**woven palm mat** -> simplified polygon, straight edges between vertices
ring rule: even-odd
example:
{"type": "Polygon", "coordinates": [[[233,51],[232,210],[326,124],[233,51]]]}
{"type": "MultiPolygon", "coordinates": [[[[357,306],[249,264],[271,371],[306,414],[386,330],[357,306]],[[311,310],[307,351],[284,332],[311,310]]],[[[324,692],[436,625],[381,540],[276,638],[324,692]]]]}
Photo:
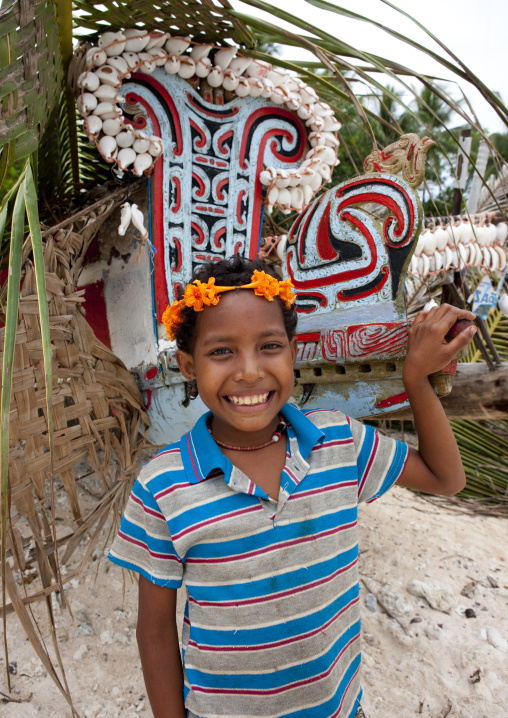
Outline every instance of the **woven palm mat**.
{"type": "MultiPolygon", "coordinates": [[[[47,600],[49,622],[54,626],[50,600],[52,592],[59,591],[60,599],[65,605],[64,584],[77,575],[96,547],[100,534],[112,509],[118,517],[132,483],[140,450],[148,446],[139,430],[149,425],[140,392],[133,378],[119,359],[97,339],[80,310],[83,292],[75,289],[86,251],[102,224],[125,197],[119,195],[98,202],[73,220],[64,222],[55,229],[45,231],[44,253],[53,355],[53,394],[52,407],[54,430],[53,479],[51,473],[42,349],[34,270],[29,257],[25,260],[15,352],[10,419],[8,554],[6,569],[6,583],[10,602],[3,609],[8,613],[15,611],[45,668],[70,702],[64,678],[59,678],[42,640],[30,609],[32,602],[47,600]],[[86,459],[103,484],[102,496],[88,512],[82,511],[76,485],[75,466],[86,459]],[[72,525],[63,536],[55,527],[55,494],[66,497],[73,516],[72,525]],[[89,540],[81,565],[61,576],[59,568],[66,565],[85,535],[89,540]]],[[[0,352],[3,347],[4,330],[0,328],[0,352]]],[[[55,637],[53,644],[58,662],[58,645],[55,637]]]]}
{"type": "Polygon", "coordinates": [[[1,50],[0,71],[1,102],[0,109],[0,148],[9,142],[12,158],[21,159],[36,151],[61,87],[63,74],[58,27],[56,16],[56,3],[49,0],[6,0],[0,9],[0,46],[1,50]]]}

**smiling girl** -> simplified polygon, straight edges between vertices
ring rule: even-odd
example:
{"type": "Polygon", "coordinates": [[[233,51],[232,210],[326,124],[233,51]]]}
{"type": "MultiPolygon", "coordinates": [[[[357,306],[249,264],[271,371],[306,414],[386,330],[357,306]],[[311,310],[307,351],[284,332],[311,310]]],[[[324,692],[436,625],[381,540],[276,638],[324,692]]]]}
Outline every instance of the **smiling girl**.
{"type": "Polygon", "coordinates": [[[176,360],[193,396],[198,393],[209,410],[180,441],[163,449],[143,469],[133,488],[110,559],[140,574],[137,636],[146,686],[154,718],[245,718],[249,717],[348,718],[361,716],[357,503],[376,499],[395,484],[429,492],[452,495],[465,485],[465,476],[453,433],[427,375],[443,368],[475,335],[472,327],[448,343],[443,339],[457,319],[474,319],[470,312],[443,305],[417,317],[411,328],[403,376],[419,439],[418,452],[337,411],[301,411],[288,402],[293,391],[297,317],[290,282],[280,282],[265,264],[236,257],[201,267],[196,280],[186,287],[184,298],[167,309],[164,318],[169,337],[177,340],[176,360]],[[180,654],[176,621],[176,591],[184,581],[187,595],[180,654]]]}

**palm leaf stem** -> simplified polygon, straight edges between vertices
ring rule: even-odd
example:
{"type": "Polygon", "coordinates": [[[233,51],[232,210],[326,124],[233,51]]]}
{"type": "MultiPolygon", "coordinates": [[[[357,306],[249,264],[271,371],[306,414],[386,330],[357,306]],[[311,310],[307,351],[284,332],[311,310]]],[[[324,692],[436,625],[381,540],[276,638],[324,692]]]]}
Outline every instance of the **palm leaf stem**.
{"type": "MultiPolygon", "coordinates": [[[[508,124],[508,109],[496,94],[485,85],[454,53],[421,23],[415,18],[405,11],[391,3],[389,0],[380,0],[385,4],[405,16],[415,24],[441,47],[462,68],[465,75],[465,79],[476,87],[495,110],[503,122],[504,126],[508,124]]],[[[444,63],[444,57],[441,61],[444,63]]],[[[249,0],[243,1],[249,2],[249,0]]]]}
{"type": "Polygon", "coordinates": [[[377,21],[323,0],[305,0],[311,5],[353,19],[368,23],[382,30],[397,39],[427,55],[466,81],[475,85],[488,101],[494,99],[496,106],[500,105],[505,116],[497,112],[506,125],[508,118],[508,109],[490,89],[482,83],[472,71],[440,41],[412,16],[389,2],[385,2],[392,8],[401,13],[417,25],[430,37],[449,55],[454,59],[459,66],[453,64],[434,51],[415,41],[409,36],[404,35],[377,21]]]}
{"type": "MultiPolygon", "coordinates": [[[[260,29],[268,27],[285,38],[292,37],[298,45],[304,44],[307,48],[322,60],[328,68],[332,67],[335,75],[343,85],[346,78],[334,67],[333,62],[337,62],[351,71],[358,74],[368,84],[375,87],[381,92],[385,93],[403,107],[408,114],[418,121],[419,117],[417,113],[390,89],[363,72],[356,66],[349,63],[342,59],[338,60],[333,53],[330,58],[323,48],[310,39],[289,32],[269,23],[234,12],[245,24],[251,24],[260,29]]],[[[369,60],[378,66],[378,71],[388,75],[393,80],[400,83],[410,94],[414,94],[413,87],[402,81],[399,76],[392,72],[384,65],[375,61],[374,56],[352,48],[314,27],[317,35],[324,35],[329,38],[335,53],[343,54],[343,48],[347,47],[351,56],[369,60]]],[[[341,96],[346,95],[353,105],[366,125],[367,130],[373,141],[373,147],[377,146],[373,131],[365,116],[367,111],[358,101],[347,82],[346,92],[342,91],[341,96]]],[[[278,10],[260,0],[245,0],[249,4],[273,14],[287,21],[293,17],[283,11],[278,10]]],[[[454,166],[442,144],[431,127],[425,125],[426,130],[439,146],[450,166],[454,166]]],[[[452,99],[441,97],[449,106],[467,122],[472,121],[452,99]]],[[[439,88],[428,81],[427,77],[413,71],[412,76],[418,79],[433,91],[439,88]]],[[[436,120],[440,125],[440,118],[428,104],[422,101],[421,103],[436,120]]],[[[444,130],[455,144],[460,144],[458,139],[445,125],[444,130]]],[[[294,18],[292,23],[308,30],[309,24],[294,18]]],[[[284,61],[276,60],[280,66],[289,67],[284,61]]],[[[313,73],[309,73],[314,81],[319,77],[313,73]]],[[[376,114],[372,113],[376,120],[382,120],[376,114]]],[[[469,161],[473,159],[468,155],[469,161]]]]}
{"type": "MultiPolygon", "coordinates": [[[[24,186],[26,210],[29,226],[36,282],[44,366],[46,403],[46,416],[48,431],[49,453],[50,466],[49,470],[51,505],[51,525],[55,547],[57,542],[55,513],[53,463],[54,452],[53,445],[54,431],[52,401],[53,378],[52,367],[53,353],[50,334],[49,321],[49,310],[47,300],[42,239],[38,210],[37,193],[30,166],[28,166],[24,186]]],[[[57,574],[57,579],[61,587],[61,595],[64,600],[63,586],[58,563],[58,555],[55,550],[55,562],[57,574]]]]}
{"type": "MultiPolygon", "coordinates": [[[[311,83],[320,87],[321,98],[328,102],[337,115],[344,115],[344,110],[336,105],[337,97],[347,100],[351,99],[349,93],[341,89],[331,82],[331,76],[317,75],[307,69],[307,66],[301,66],[294,61],[289,61],[277,58],[276,65],[295,72],[300,76],[304,77],[311,83]]],[[[389,128],[393,128],[392,125],[374,111],[363,105],[361,105],[365,114],[373,120],[378,122],[389,128]]],[[[261,51],[252,51],[249,54],[256,58],[267,62],[274,63],[273,56],[261,51]]],[[[361,131],[363,126],[354,117],[348,116],[348,120],[354,124],[361,131]]],[[[323,63],[317,63],[321,68],[323,63]]],[[[367,132],[368,136],[372,136],[370,132],[367,132]]],[[[354,93],[356,97],[358,93],[354,93]]]]}
{"type": "MultiPolygon", "coordinates": [[[[341,55],[347,54],[352,57],[358,57],[371,62],[376,66],[378,71],[388,75],[403,86],[410,94],[415,91],[397,75],[391,72],[385,61],[377,62],[374,56],[355,49],[316,27],[260,0],[245,0],[247,4],[269,13],[296,26],[301,28],[328,42],[328,47],[333,53],[331,60],[343,66],[349,64],[335,57],[337,53],[341,55]]],[[[323,53],[324,48],[317,45],[314,39],[302,37],[269,23],[232,11],[237,16],[241,16],[242,21],[262,29],[270,28],[275,33],[274,38],[283,36],[285,40],[290,39],[293,44],[301,46],[302,42],[309,50],[322,59],[325,66],[330,67],[329,62],[324,62],[323,53]]],[[[454,102],[450,96],[446,97],[437,84],[429,81],[428,77],[408,69],[408,73],[419,80],[436,94],[469,124],[474,124],[458,104],[454,102]]],[[[366,81],[391,96],[412,116],[418,120],[418,115],[415,113],[387,88],[377,82],[371,77],[362,72],[358,66],[350,65],[347,68],[364,77],[366,81]]],[[[425,126],[431,137],[436,140],[444,154],[450,166],[454,167],[442,144],[429,127],[425,126]]],[[[357,100],[350,88],[346,87],[347,95],[365,122],[364,114],[356,105],[357,100]]],[[[445,125],[444,129],[454,143],[458,145],[459,139],[445,125]]],[[[421,103],[440,124],[440,119],[426,102],[421,103]]],[[[475,84],[477,79],[471,72],[469,76],[464,74],[464,79],[475,84]]],[[[335,76],[343,85],[344,79],[341,73],[334,69],[335,76]]],[[[461,77],[461,69],[450,64],[450,69],[461,77]]],[[[447,67],[448,60],[434,53],[436,58],[447,67]]],[[[499,99],[494,93],[488,94],[497,106],[499,99]]],[[[367,124],[369,133],[372,137],[372,129],[367,124]]],[[[471,156],[466,154],[470,162],[474,163],[471,156]]],[[[423,51],[430,52],[420,46],[423,51]]],[[[334,11],[336,6],[330,6],[334,11]]],[[[500,103],[505,111],[507,109],[500,103]]],[[[508,115],[504,121],[508,121],[508,115]]]]}
{"type": "MultiPolygon", "coordinates": [[[[9,459],[9,422],[14,354],[15,350],[19,300],[19,290],[21,275],[22,248],[24,229],[24,218],[25,210],[23,193],[26,167],[17,184],[17,191],[12,218],[8,278],[7,309],[5,317],[4,344],[2,374],[2,382],[0,404],[0,423],[1,427],[0,446],[0,509],[1,521],[0,526],[2,578],[2,605],[6,604],[6,566],[7,544],[7,519],[9,512],[8,481],[9,459]]],[[[11,690],[9,668],[6,625],[6,617],[4,613],[3,621],[5,664],[9,691],[11,690]]],[[[2,218],[7,204],[2,209],[2,218]]]]}

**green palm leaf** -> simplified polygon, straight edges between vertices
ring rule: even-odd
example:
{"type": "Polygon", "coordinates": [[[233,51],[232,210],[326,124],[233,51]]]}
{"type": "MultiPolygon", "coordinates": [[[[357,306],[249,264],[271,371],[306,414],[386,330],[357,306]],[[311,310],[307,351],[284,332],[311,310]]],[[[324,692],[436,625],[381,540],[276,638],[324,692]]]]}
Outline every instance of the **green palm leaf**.
{"type": "MultiPolygon", "coordinates": [[[[359,88],[367,95],[385,97],[407,117],[416,122],[421,130],[434,139],[448,166],[449,174],[455,175],[455,157],[459,140],[458,133],[452,132],[437,111],[434,98],[438,98],[441,104],[459,116],[465,124],[475,128],[481,136],[485,136],[474,115],[453,98],[439,79],[416,71],[390,59],[359,50],[345,41],[306,21],[261,0],[245,0],[245,4],[271,15],[274,21],[267,21],[235,11],[230,11],[268,43],[304,48],[314,54],[316,61],[293,64],[307,67],[311,74],[305,77],[337,111],[338,104],[346,116],[357,115],[356,119],[350,120],[347,125],[355,124],[356,128],[351,131],[346,127],[342,134],[344,153],[348,160],[355,156],[354,165],[358,165],[358,155],[353,138],[363,134],[370,138],[372,145],[381,145],[379,127],[387,126],[398,134],[404,133],[393,112],[370,112],[358,105],[359,88]],[[376,75],[389,76],[394,87],[384,87],[376,75]],[[420,82],[428,93],[421,93],[410,84],[411,79],[420,82]],[[281,20],[295,28],[293,32],[279,26],[276,20],[281,20]],[[329,83],[330,95],[324,95],[323,81],[329,83]],[[404,101],[404,96],[413,97],[413,102],[404,101]]],[[[386,3],[406,16],[436,42],[445,54],[440,54],[376,21],[323,0],[306,0],[310,5],[371,25],[440,63],[445,71],[453,72],[458,82],[478,90],[503,121],[508,125],[508,109],[496,94],[492,91],[440,41],[408,14],[386,3]]],[[[497,160],[502,166],[503,159],[486,137],[497,160]]],[[[287,67],[285,61],[271,58],[272,62],[287,67]]],[[[434,178],[439,180],[439,167],[434,178]]],[[[472,156],[468,158],[475,169],[472,156]]]]}
{"type": "MultiPolygon", "coordinates": [[[[9,453],[9,419],[15,345],[18,315],[19,297],[19,290],[21,278],[21,264],[24,229],[24,187],[25,173],[18,179],[16,197],[12,216],[10,250],[7,293],[7,308],[5,319],[0,407],[0,531],[1,550],[0,555],[2,570],[2,605],[6,605],[6,570],[8,503],[9,453]]],[[[0,224],[5,225],[7,217],[7,203],[3,204],[0,213],[0,224]]],[[[6,661],[8,667],[8,660],[6,636],[6,615],[4,611],[3,616],[4,641],[6,661]]]]}

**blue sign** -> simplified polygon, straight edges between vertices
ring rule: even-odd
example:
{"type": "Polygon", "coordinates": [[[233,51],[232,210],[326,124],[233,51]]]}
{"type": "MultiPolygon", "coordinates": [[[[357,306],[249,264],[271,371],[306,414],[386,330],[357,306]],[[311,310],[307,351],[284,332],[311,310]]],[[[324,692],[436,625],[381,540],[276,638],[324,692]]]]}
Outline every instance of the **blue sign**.
{"type": "Polygon", "coordinates": [[[490,280],[487,276],[482,279],[475,292],[472,308],[473,313],[485,320],[487,319],[489,313],[495,308],[498,298],[498,293],[497,289],[494,289],[490,280]]]}

